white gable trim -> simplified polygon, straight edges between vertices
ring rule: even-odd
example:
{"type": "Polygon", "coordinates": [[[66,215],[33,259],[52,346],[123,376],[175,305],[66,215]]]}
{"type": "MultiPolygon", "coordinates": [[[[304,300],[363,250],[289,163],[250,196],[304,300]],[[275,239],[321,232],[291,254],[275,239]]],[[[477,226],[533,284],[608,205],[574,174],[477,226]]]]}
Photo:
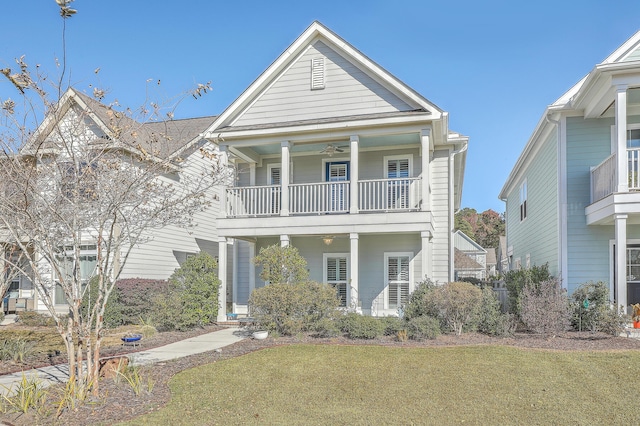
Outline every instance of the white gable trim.
{"type": "Polygon", "coordinates": [[[315,21],[246,89],[214,122],[204,133],[207,138],[216,138],[216,129],[230,124],[235,117],[248,108],[255,98],[272,84],[276,76],[281,74],[287,67],[291,66],[294,60],[318,39],[322,39],[331,47],[355,63],[361,65],[363,70],[376,80],[391,88],[393,92],[401,94],[413,103],[430,112],[433,120],[441,117],[442,110],[430,102],[372,61],[344,40],[318,22],[315,21]]]}

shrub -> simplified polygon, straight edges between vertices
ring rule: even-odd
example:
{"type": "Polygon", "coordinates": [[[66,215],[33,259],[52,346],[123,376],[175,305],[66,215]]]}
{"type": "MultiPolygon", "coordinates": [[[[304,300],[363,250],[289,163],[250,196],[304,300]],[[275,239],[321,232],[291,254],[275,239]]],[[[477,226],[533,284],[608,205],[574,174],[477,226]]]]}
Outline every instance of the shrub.
{"type": "Polygon", "coordinates": [[[378,320],[383,323],[383,334],[386,336],[397,336],[399,331],[406,330],[406,322],[401,319],[397,317],[383,317],[378,320]]]}
{"type": "Polygon", "coordinates": [[[169,288],[167,280],[158,280],[138,278],[131,278],[116,281],[116,287],[118,295],[117,299],[114,303],[118,305],[122,316],[122,320],[123,324],[139,324],[140,318],[147,319],[151,317],[154,310],[154,301],[159,295],[167,293],[169,288]]]}
{"type": "Polygon", "coordinates": [[[548,335],[562,332],[568,329],[570,325],[570,311],[567,297],[560,287],[557,279],[551,279],[542,282],[537,285],[532,283],[525,286],[520,297],[520,313],[522,321],[527,328],[534,332],[548,335]]]}
{"type": "Polygon", "coordinates": [[[504,279],[508,294],[509,308],[512,313],[519,317],[520,315],[520,297],[525,286],[536,286],[543,282],[551,279],[552,278],[548,270],[548,263],[541,266],[534,266],[530,268],[510,271],[505,274],[504,279]]]}
{"type": "Polygon", "coordinates": [[[272,284],[281,283],[299,283],[308,281],[307,261],[301,256],[296,248],[292,246],[283,247],[279,245],[274,245],[261,248],[259,253],[253,260],[254,264],[262,267],[260,274],[260,278],[264,281],[272,284]]]}
{"type": "Polygon", "coordinates": [[[609,334],[618,335],[623,329],[625,321],[624,315],[612,307],[612,303],[609,298],[609,289],[607,284],[602,282],[589,282],[580,285],[573,293],[571,298],[572,320],[573,329],[580,330],[601,331],[609,334]],[[589,302],[585,308],[585,300],[589,302]]]}
{"type": "Polygon", "coordinates": [[[413,318],[428,315],[436,318],[440,312],[433,302],[432,293],[439,287],[434,282],[427,278],[423,281],[417,284],[416,289],[411,293],[407,304],[404,309],[404,319],[408,321],[413,318]]]}
{"type": "Polygon", "coordinates": [[[317,331],[326,325],[319,324],[326,319],[332,319],[335,315],[339,302],[334,288],[329,285],[308,281],[295,284],[279,283],[270,284],[254,290],[251,294],[249,300],[250,309],[260,326],[283,335],[291,335],[304,331],[317,331]]]}
{"type": "Polygon", "coordinates": [[[50,315],[33,311],[29,311],[25,312],[21,312],[18,316],[18,321],[27,326],[43,326],[50,327],[55,325],[55,321],[50,315]]]}
{"type": "Polygon", "coordinates": [[[218,295],[220,284],[217,274],[217,264],[214,258],[206,252],[201,252],[196,256],[190,257],[169,277],[168,291],[155,297],[154,303],[154,311],[153,317],[160,328],[183,330],[212,323],[216,320],[218,311],[218,295]]]}
{"type": "Polygon", "coordinates": [[[5,361],[10,361],[23,363],[25,360],[35,352],[36,343],[20,338],[15,339],[5,340],[0,342],[0,360],[5,361]]]}
{"type": "Polygon", "coordinates": [[[482,302],[482,291],[472,284],[461,282],[452,282],[436,288],[432,293],[433,304],[437,307],[439,321],[452,331],[458,335],[462,334],[463,327],[468,324],[472,324],[476,316],[482,302]]]}
{"type": "Polygon", "coordinates": [[[440,321],[434,317],[423,315],[424,316],[414,317],[407,321],[407,331],[409,338],[419,341],[429,339],[434,339],[441,334],[440,321]]]}
{"type": "MultiPolygon", "coordinates": [[[[106,305],[103,319],[105,327],[110,328],[116,327],[124,324],[124,321],[122,311],[122,305],[120,301],[120,294],[118,288],[114,286],[114,289],[110,295],[106,305]]],[[[82,304],[80,308],[82,316],[85,317],[97,299],[99,290],[98,285],[98,277],[94,277],[88,282],[88,287],[85,291],[83,297],[82,304]]]]}
{"type": "Polygon", "coordinates": [[[485,287],[482,291],[482,299],[475,319],[477,331],[484,334],[498,336],[509,336],[514,333],[517,323],[513,314],[505,313],[501,312],[500,304],[493,290],[485,287]]]}
{"type": "Polygon", "coordinates": [[[348,338],[355,339],[375,339],[383,334],[385,327],[383,322],[374,317],[361,315],[356,313],[349,313],[341,318],[340,323],[341,330],[346,333],[348,338]]]}

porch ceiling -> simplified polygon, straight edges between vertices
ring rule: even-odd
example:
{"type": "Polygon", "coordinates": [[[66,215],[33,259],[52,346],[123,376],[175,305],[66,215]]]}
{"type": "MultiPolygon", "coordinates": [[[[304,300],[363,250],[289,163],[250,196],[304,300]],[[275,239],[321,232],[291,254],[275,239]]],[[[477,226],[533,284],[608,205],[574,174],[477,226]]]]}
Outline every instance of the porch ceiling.
{"type": "MultiPolygon", "coordinates": [[[[420,143],[420,137],[419,133],[404,134],[377,136],[364,136],[359,138],[359,146],[364,149],[368,148],[383,147],[391,145],[408,145],[420,143]]],[[[349,150],[349,139],[339,139],[332,142],[323,141],[318,143],[295,143],[291,149],[291,154],[302,153],[316,154],[326,147],[328,143],[342,147],[347,153],[349,150]]],[[[257,154],[265,156],[268,155],[278,155],[282,151],[279,143],[275,144],[253,146],[252,148],[257,154]]]]}

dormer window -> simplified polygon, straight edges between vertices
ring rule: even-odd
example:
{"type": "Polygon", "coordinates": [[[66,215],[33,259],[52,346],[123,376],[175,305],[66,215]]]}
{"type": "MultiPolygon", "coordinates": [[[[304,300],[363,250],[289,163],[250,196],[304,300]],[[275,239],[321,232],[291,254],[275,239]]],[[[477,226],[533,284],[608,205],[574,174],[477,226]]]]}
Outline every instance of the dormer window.
{"type": "Polygon", "coordinates": [[[313,58],[311,65],[311,90],[320,90],[325,88],[325,67],[324,58],[313,58]]]}

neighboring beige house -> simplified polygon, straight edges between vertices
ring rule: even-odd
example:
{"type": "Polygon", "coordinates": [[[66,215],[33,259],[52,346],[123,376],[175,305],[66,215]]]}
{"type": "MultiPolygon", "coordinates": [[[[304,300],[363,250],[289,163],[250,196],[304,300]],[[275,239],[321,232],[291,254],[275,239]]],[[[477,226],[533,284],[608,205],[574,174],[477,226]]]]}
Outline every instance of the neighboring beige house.
{"type": "Polygon", "coordinates": [[[496,248],[485,248],[486,252],[487,252],[486,257],[486,277],[488,278],[497,275],[497,263],[496,248]]]}

